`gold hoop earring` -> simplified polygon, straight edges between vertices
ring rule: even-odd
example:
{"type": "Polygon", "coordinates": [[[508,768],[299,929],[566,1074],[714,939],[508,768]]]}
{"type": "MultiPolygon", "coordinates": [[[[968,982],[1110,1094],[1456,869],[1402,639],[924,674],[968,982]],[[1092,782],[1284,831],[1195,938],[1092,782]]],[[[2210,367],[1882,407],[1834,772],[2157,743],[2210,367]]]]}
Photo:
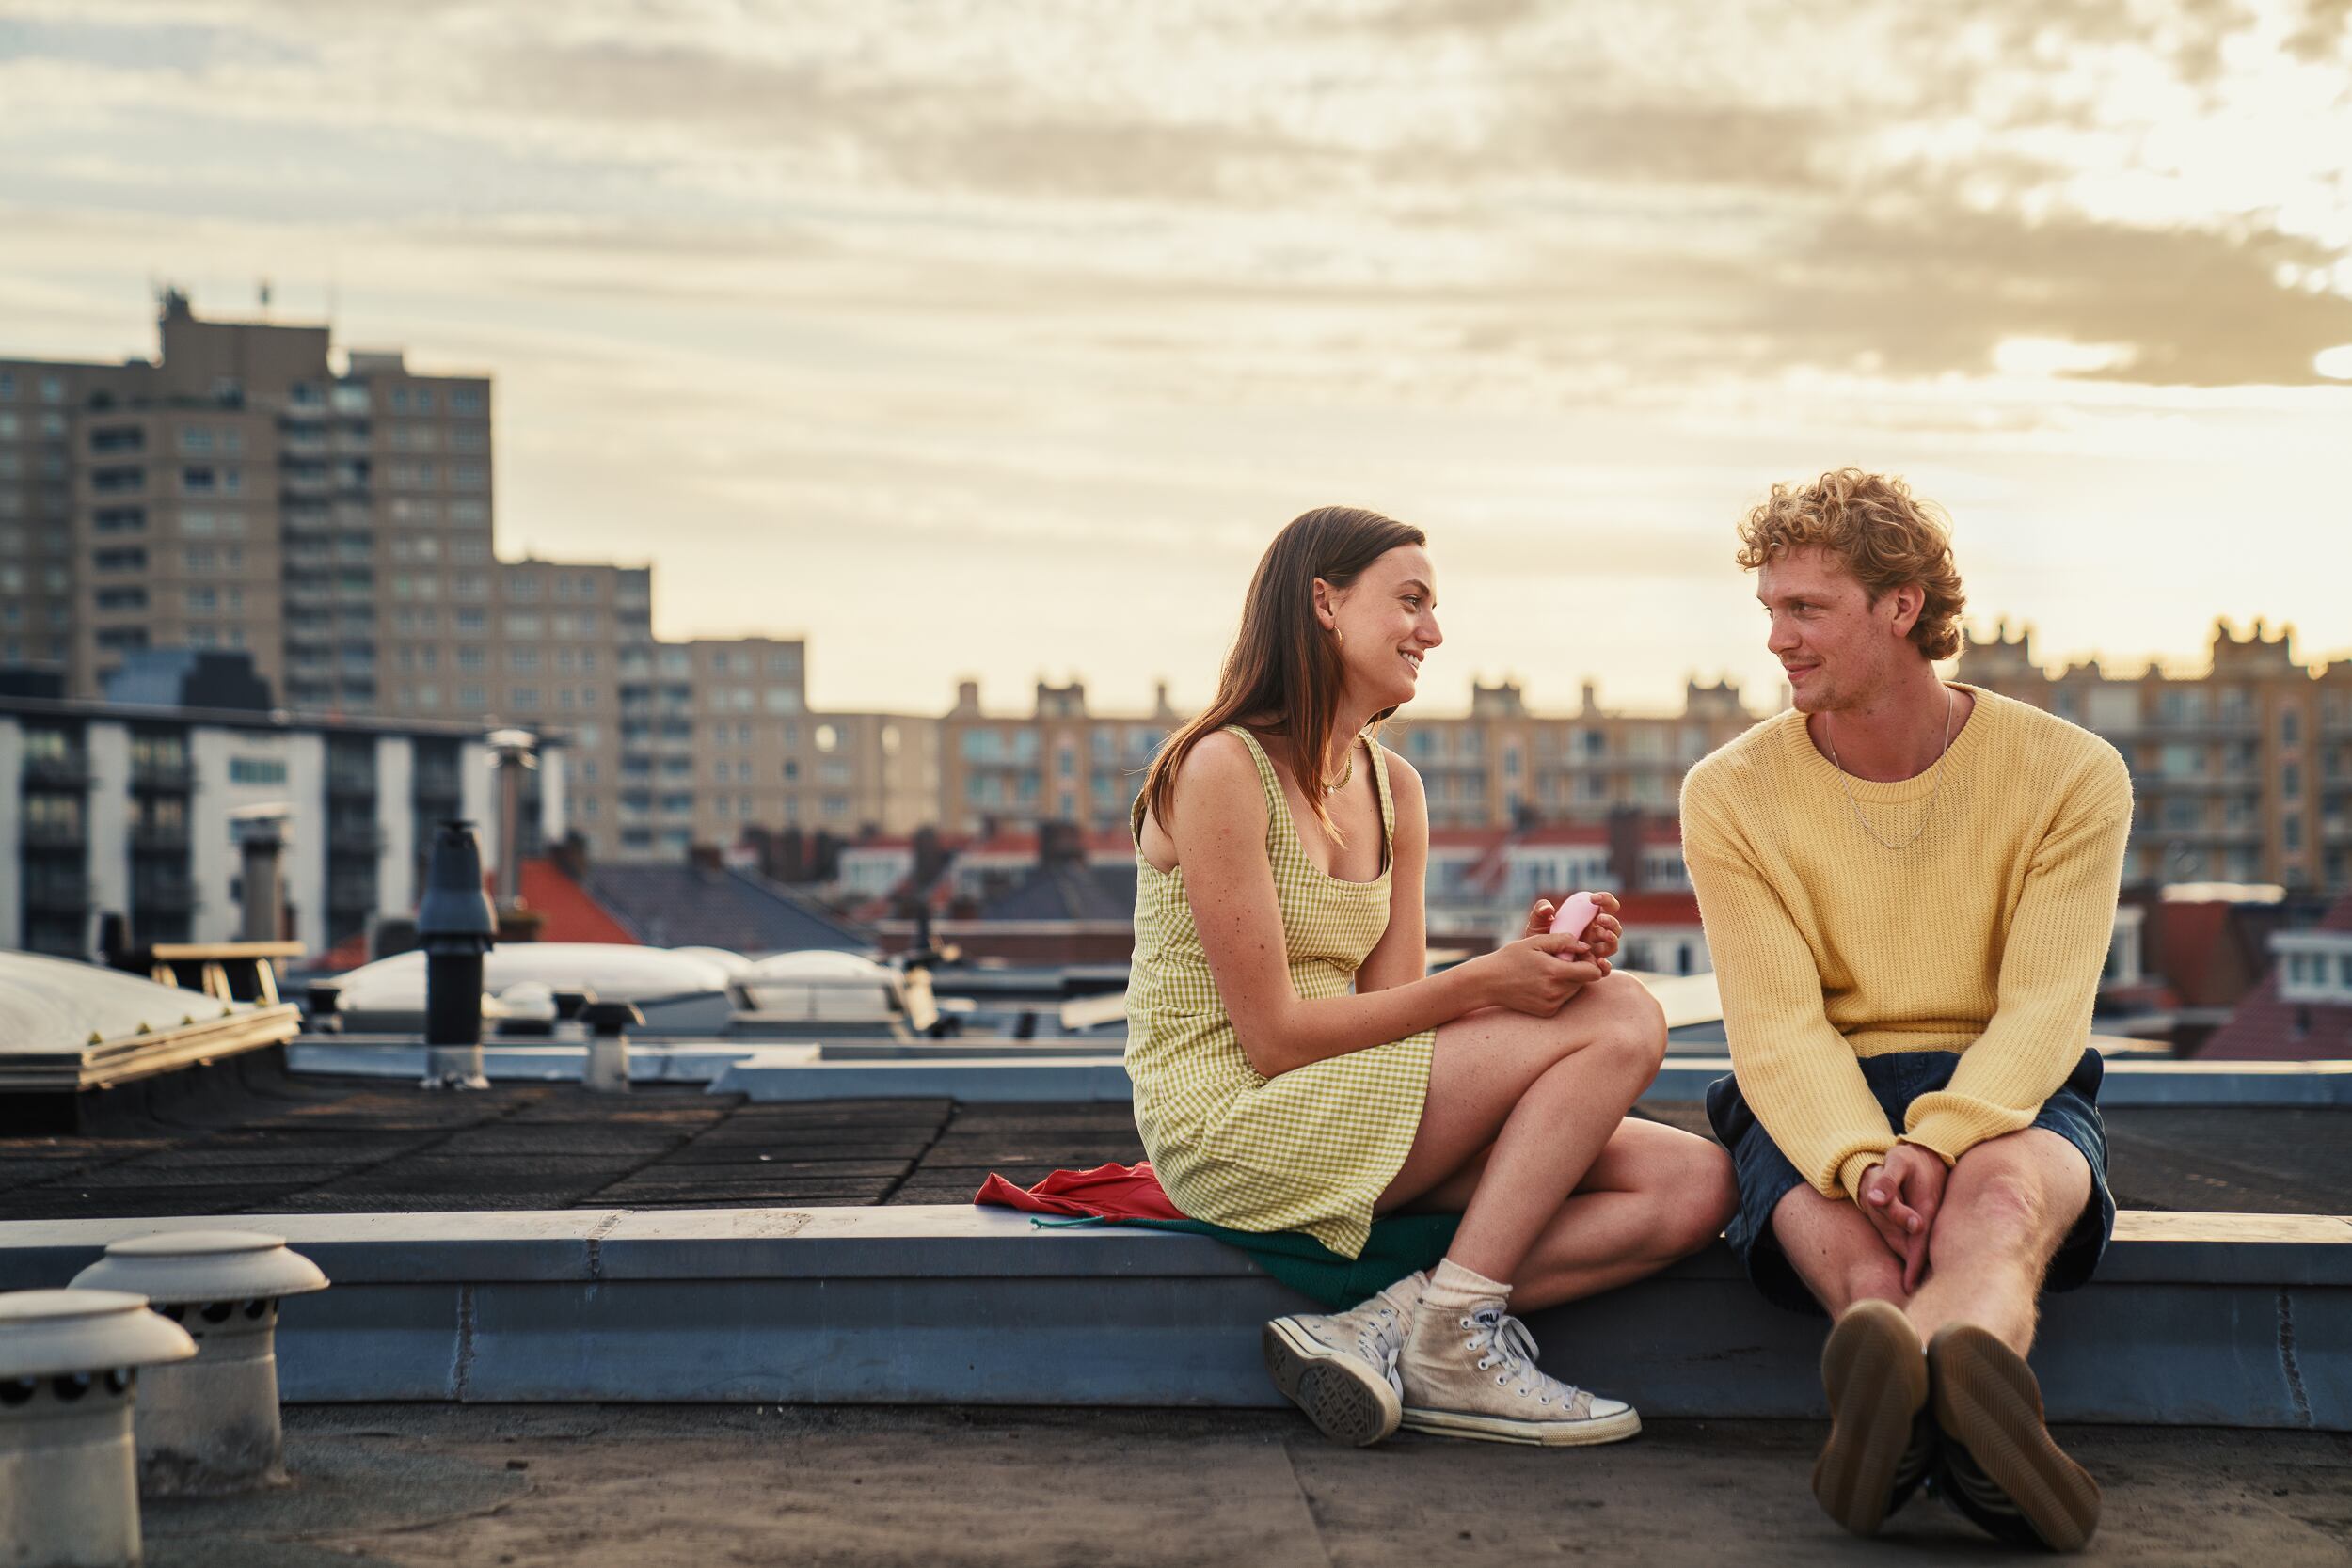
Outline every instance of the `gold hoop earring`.
{"type": "Polygon", "coordinates": [[[1335,645],[1343,646],[1344,640],[1343,631],[1338,628],[1334,627],[1335,645]]]}

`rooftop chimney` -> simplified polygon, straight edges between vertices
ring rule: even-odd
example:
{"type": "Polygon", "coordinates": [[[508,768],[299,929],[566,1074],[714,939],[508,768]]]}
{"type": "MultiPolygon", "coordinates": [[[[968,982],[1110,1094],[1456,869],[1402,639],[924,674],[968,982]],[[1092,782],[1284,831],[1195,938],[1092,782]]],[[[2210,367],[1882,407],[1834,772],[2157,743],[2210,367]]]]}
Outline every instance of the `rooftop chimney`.
{"type": "Polygon", "coordinates": [[[498,906],[511,911],[521,903],[520,884],[523,830],[522,792],[523,773],[536,767],[536,737],[531,732],[516,729],[495,730],[486,738],[493,751],[499,784],[499,830],[498,906]]]}
{"type": "Polygon", "coordinates": [[[282,802],[237,808],[230,813],[230,837],[241,848],[241,901],[240,940],[247,942],[275,942],[283,940],[282,915],[283,893],[280,870],[281,853],[286,842],[285,827],[291,808],[282,802]]]}
{"type": "Polygon", "coordinates": [[[486,1088],[481,1055],[481,1006],[485,952],[493,944],[497,928],[496,911],[483,890],[480,844],[470,822],[454,820],[443,822],[433,842],[424,895],[416,918],[418,945],[427,954],[426,1043],[429,1049],[428,1084],[486,1088]]]}

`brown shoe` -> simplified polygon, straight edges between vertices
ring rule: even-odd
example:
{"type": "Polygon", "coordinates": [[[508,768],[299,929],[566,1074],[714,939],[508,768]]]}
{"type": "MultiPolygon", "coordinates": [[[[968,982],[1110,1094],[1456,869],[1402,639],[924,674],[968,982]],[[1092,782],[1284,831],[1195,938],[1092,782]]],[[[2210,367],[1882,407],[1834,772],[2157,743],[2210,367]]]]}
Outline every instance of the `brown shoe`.
{"type": "Polygon", "coordinates": [[[1929,1346],[1935,1418],[1944,1437],[1943,1490],[1961,1512],[1998,1539],[2034,1542],[2057,1551],[2079,1551],[2096,1531],[2102,1498],[2096,1481],[2058,1448],[2047,1431],[2038,1383],[2025,1359],[1989,1331],[1974,1325],[1955,1323],[1938,1331],[1929,1346]]]}
{"type": "Polygon", "coordinates": [[[1915,1489],[1927,1471],[1933,1435],[1919,1418],[1930,1397],[1928,1362],[1912,1323],[1901,1309],[1883,1300],[1866,1300],[1851,1305],[1833,1328],[1822,1353],[1821,1370],[1832,1420],[1832,1431],[1812,1472],[1812,1490],[1825,1513],[1850,1532],[1867,1537],[1915,1489]]]}

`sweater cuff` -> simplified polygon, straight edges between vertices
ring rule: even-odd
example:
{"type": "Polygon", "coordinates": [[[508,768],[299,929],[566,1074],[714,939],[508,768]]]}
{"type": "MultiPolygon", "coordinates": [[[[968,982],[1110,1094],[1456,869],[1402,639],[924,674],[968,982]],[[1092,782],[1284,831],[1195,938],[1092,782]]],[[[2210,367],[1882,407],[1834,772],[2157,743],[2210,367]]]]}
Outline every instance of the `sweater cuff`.
{"type": "Polygon", "coordinates": [[[1936,1154],[1948,1169],[1956,1164],[1958,1157],[1985,1137],[1985,1133],[1970,1129],[1965,1118],[1955,1113],[1939,1111],[1922,1117],[1917,1125],[1903,1133],[1899,1141],[1913,1144],[1936,1154]]]}
{"type": "Polygon", "coordinates": [[[1860,1203],[1859,1184],[1868,1167],[1884,1163],[1885,1152],[1881,1149],[1863,1149],[1848,1156],[1838,1169],[1838,1181],[1851,1200],[1860,1203]]]}

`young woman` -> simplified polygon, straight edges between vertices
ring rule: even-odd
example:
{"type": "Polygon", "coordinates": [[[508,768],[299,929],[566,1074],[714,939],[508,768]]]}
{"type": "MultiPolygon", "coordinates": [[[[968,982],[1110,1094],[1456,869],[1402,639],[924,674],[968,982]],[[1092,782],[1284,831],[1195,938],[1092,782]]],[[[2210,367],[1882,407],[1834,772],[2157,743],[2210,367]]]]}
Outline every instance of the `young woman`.
{"type": "Polygon", "coordinates": [[[1243,1231],[1301,1231],[1344,1258],[1361,1255],[1375,1215],[1408,1209],[1460,1212],[1459,1227],[1433,1273],[1413,1273],[1346,1313],[1279,1319],[1265,1328],[1268,1364],[1279,1387],[1333,1438],[1370,1444],[1397,1429],[1545,1445],[1613,1441],[1640,1430],[1632,1407],[1558,1382],[1534,1369],[1535,1348],[1515,1312],[1586,1296],[1644,1276],[1713,1239],[1735,1202],[1730,1163],[1712,1143],[1626,1114],[1660,1068],[1666,1035],[1660,1008],[1635,982],[1609,972],[1619,935],[1613,898],[1583,940],[1545,934],[1552,906],[1538,900],[1522,939],[1435,975],[1426,974],[1423,895],[1428,817],[1420,776],[1375,739],[1377,725],[1413,696],[1423,658],[1439,644],[1434,572],[1421,531],[1360,509],[1325,508],[1299,516],[1278,535],[1257,568],[1215,702],[1163,747],[1135,809],[1139,882],[1127,1055],[1139,1133],[1167,1193],[1187,1216],[1243,1231]]]}

